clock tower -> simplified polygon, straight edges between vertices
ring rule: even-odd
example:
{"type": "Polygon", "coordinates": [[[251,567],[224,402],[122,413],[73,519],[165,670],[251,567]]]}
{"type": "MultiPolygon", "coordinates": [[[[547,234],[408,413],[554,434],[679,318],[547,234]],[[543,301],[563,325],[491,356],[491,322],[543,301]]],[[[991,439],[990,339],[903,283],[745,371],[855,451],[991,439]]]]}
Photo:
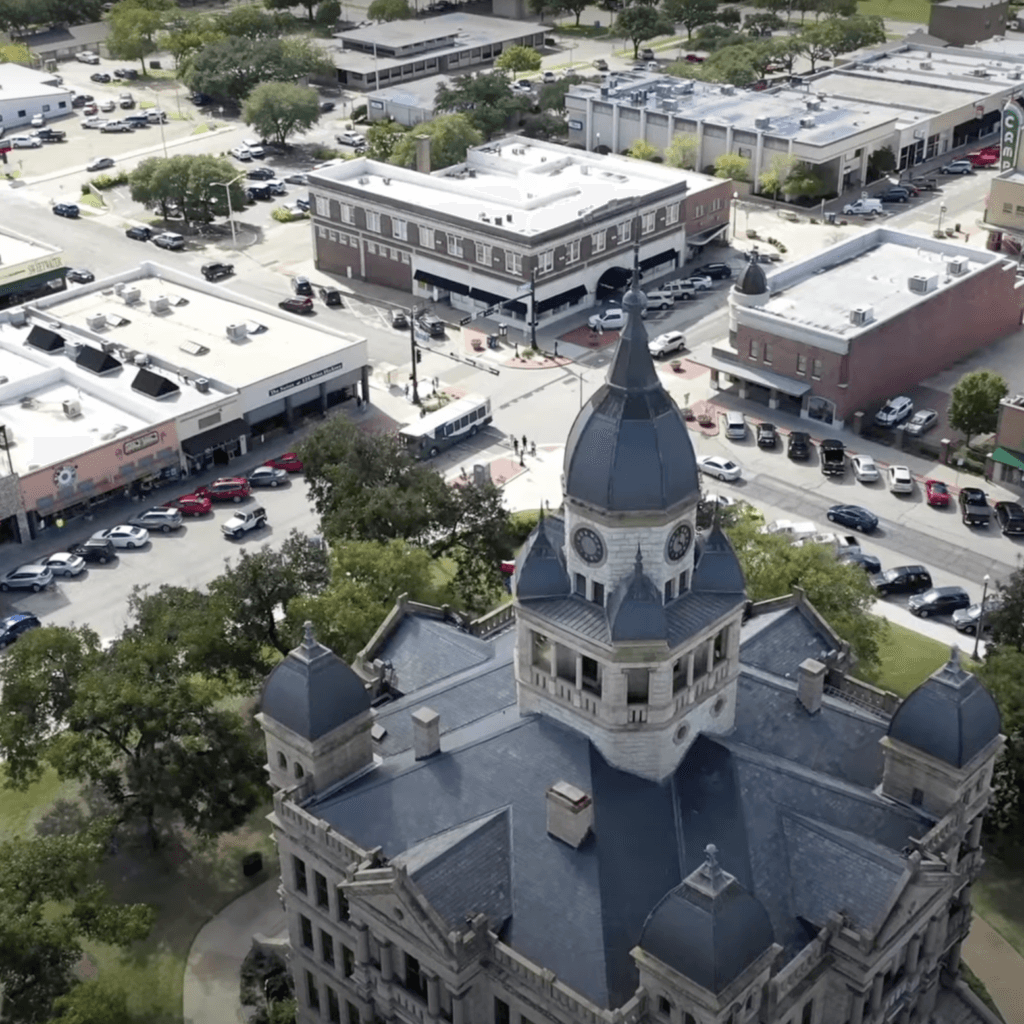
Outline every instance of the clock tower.
{"type": "Polygon", "coordinates": [[[516,573],[517,638],[516,675],[520,711],[544,713],[586,734],[610,764],[659,781],[673,771],[700,732],[720,734],[732,729],[738,668],[739,629],[745,597],[742,573],[727,539],[716,527],[702,541],[696,534],[696,510],[701,494],[697,464],[685,419],[661,383],[651,357],[642,313],[647,305],[635,271],[622,305],[628,316],[604,385],[580,412],[570,432],[565,451],[563,516],[544,518],[522,551],[516,573]]]}

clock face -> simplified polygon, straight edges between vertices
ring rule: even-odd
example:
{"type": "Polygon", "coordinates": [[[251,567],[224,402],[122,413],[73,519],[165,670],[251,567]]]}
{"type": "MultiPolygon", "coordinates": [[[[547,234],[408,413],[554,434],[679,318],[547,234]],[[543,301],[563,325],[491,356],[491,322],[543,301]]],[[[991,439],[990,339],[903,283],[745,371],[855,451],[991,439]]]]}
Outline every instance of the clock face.
{"type": "Polygon", "coordinates": [[[666,548],[668,559],[674,562],[681,560],[689,549],[693,536],[693,531],[688,523],[680,523],[669,537],[666,548]]]}
{"type": "Polygon", "coordinates": [[[575,549],[581,558],[589,564],[597,564],[603,560],[605,552],[603,541],[593,529],[582,527],[576,530],[573,540],[575,549]]]}

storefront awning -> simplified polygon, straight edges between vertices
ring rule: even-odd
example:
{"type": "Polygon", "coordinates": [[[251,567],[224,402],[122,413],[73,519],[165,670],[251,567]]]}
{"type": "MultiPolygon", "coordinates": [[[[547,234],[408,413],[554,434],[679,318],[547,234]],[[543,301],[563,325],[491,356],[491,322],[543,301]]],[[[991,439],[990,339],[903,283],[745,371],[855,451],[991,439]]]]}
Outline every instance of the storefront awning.
{"type": "Polygon", "coordinates": [[[728,222],[716,227],[710,228],[687,237],[687,244],[691,246],[702,246],[708,243],[726,231],[728,227],[728,222]]]}
{"type": "Polygon", "coordinates": [[[693,361],[718,371],[723,372],[740,379],[799,399],[811,390],[810,383],[791,379],[783,375],[730,360],[716,355],[712,353],[692,356],[693,361]]]}
{"type": "Polygon", "coordinates": [[[600,289],[608,289],[615,290],[625,287],[629,282],[631,278],[631,270],[627,268],[615,266],[608,269],[602,274],[597,286],[600,289]]]}
{"type": "Polygon", "coordinates": [[[248,425],[244,419],[238,418],[182,441],[181,448],[188,455],[195,456],[216,448],[249,433],[248,425]]]}
{"type": "Polygon", "coordinates": [[[525,317],[528,311],[526,303],[525,303],[520,300],[513,300],[504,304],[504,310],[525,317]]]}
{"type": "Polygon", "coordinates": [[[479,288],[472,288],[469,292],[470,298],[488,305],[505,304],[508,300],[503,297],[479,288]]]}
{"type": "Polygon", "coordinates": [[[587,294],[587,290],[584,286],[580,285],[566,291],[557,295],[546,298],[537,302],[536,307],[537,314],[541,314],[563,305],[576,303],[587,294]]]}
{"type": "Polygon", "coordinates": [[[653,256],[641,260],[639,266],[641,271],[645,271],[670,261],[675,261],[679,253],[677,249],[671,248],[653,256]]]}
{"type": "Polygon", "coordinates": [[[414,275],[414,280],[451,292],[464,295],[468,295],[470,291],[469,287],[461,282],[455,281],[430,272],[425,270],[417,270],[414,275]]]}

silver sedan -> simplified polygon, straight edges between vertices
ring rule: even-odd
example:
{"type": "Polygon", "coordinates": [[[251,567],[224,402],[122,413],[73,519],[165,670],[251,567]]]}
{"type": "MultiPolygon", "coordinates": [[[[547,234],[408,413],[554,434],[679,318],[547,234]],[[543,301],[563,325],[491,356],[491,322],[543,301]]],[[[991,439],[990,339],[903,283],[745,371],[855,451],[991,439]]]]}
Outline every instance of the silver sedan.
{"type": "Polygon", "coordinates": [[[57,552],[42,560],[42,564],[55,576],[71,577],[79,575],[86,567],[85,560],[79,556],[66,552],[57,552]]]}
{"type": "Polygon", "coordinates": [[[288,473],[284,470],[270,466],[265,465],[255,468],[248,476],[248,481],[251,487],[264,486],[275,488],[288,482],[288,473]]]}

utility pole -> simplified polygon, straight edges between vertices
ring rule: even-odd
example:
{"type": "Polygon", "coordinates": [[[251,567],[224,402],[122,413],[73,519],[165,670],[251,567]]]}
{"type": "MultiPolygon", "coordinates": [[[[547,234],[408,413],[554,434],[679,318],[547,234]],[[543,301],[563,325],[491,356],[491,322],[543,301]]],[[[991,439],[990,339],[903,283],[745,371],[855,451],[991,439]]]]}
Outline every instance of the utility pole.
{"type": "Polygon", "coordinates": [[[418,353],[415,334],[416,330],[415,308],[410,308],[409,315],[412,373],[412,401],[415,406],[421,404],[418,392],[417,361],[418,353]]]}
{"type": "Polygon", "coordinates": [[[535,351],[537,347],[536,340],[536,332],[537,322],[536,307],[535,288],[536,270],[531,268],[530,281],[530,330],[531,346],[535,351]]]}

